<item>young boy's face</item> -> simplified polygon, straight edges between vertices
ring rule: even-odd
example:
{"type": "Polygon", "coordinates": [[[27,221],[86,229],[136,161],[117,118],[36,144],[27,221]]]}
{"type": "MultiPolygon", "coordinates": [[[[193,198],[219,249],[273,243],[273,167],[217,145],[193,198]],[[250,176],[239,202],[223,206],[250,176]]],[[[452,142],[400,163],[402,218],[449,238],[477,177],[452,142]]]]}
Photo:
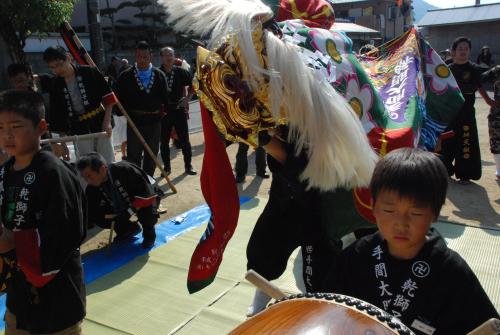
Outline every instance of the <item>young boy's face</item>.
{"type": "Polygon", "coordinates": [[[107,168],[104,164],[99,170],[100,171],[94,171],[91,167],[87,167],[80,171],[81,176],[82,176],[89,185],[97,187],[99,186],[106,181],[107,177],[107,168]]]}
{"type": "Polygon", "coordinates": [[[414,200],[406,198],[401,198],[397,192],[393,191],[381,190],[378,194],[373,208],[373,212],[381,235],[387,242],[389,250],[392,256],[403,259],[410,259],[416,256],[424,244],[426,239],[426,235],[431,225],[435,218],[433,211],[429,206],[425,207],[419,206],[414,200]]]}
{"type": "Polygon", "coordinates": [[[463,41],[458,44],[455,51],[453,49],[452,54],[454,62],[458,64],[463,64],[467,62],[469,60],[470,52],[469,44],[467,42],[463,41]]]}
{"type": "Polygon", "coordinates": [[[34,125],[33,121],[25,118],[21,115],[17,113],[9,111],[2,111],[0,114],[0,146],[10,155],[19,158],[26,156],[32,155],[39,150],[39,142],[40,136],[46,132],[47,128],[46,122],[43,118],[38,125],[34,125]]]}

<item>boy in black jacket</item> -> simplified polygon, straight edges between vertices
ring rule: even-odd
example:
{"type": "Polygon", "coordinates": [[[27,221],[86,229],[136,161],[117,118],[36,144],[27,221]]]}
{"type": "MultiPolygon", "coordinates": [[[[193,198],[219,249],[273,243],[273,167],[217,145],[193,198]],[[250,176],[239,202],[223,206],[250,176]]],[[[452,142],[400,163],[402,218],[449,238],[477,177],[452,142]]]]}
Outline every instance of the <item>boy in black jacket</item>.
{"type": "Polygon", "coordinates": [[[86,234],[86,201],[75,171],[47,150],[40,148],[40,136],[47,131],[47,123],[43,118],[44,110],[42,98],[39,94],[25,90],[9,90],[0,94],[0,145],[11,157],[0,169],[0,209],[2,225],[2,233],[0,237],[0,253],[13,261],[12,277],[7,284],[6,334],[50,334],[63,331],[73,334],[81,334],[81,324],[85,314],[85,289],[79,248],[86,234]]]}
{"type": "Polygon", "coordinates": [[[499,318],[498,314],[475,275],[464,260],[455,252],[447,247],[443,238],[431,225],[437,218],[445,200],[448,180],[446,168],[436,155],[418,149],[402,148],[389,153],[377,164],[371,182],[373,209],[379,231],[361,239],[342,251],[325,283],[324,291],[346,294],[367,301],[398,317],[417,334],[466,334],[491,318],[499,318]]]}

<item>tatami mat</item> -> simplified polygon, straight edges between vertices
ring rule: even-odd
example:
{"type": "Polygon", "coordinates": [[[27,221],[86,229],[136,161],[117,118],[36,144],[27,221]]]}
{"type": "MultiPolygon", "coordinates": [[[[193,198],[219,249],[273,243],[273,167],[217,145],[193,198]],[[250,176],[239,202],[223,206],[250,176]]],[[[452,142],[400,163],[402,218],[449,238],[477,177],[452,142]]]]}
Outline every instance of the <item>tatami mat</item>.
{"type": "MultiPolygon", "coordinates": [[[[196,228],[153,250],[147,255],[139,256],[124,266],[88,285],[88,315],[83,327],[87,334],[186,334],[225,334],[245,320],[246,309],[253,296],[254,287],[243,279],[246,268],[245,248],[253,226],[267,199],[255,198],[242,205],[238,227],[224,254],[224,259],[214,282],[209,286],[200,292],[189,295],[186,286],[187,270],[192,252],[204,230],[204,226],[196,228]]],[[[499,258],[497,252],[500,248],[500,231],[470,227],[449,223],[437,223],[437,227],[445,237],[451,248],[458,251],[475,271],[496,307],[500,308],[500,294],[498,282],[500,275],[499,258]]],[[[299,290],[295,281],[293,272],[295,257],[291,257],[285,275],[275,282],[279,287],[288,292],[295,292],[299,290]]]]}
{"type": "MultiPolygon", "coordinates": [[[[254,287],[242,280],[246,269],[246,261],[245,250],[247,242],[256,219],[263,208],[265,200],[256,198],[242,205],[239,224],[234,236],[228,245],[216,279],[211,285],[199,292],[189,295],[186,286],[187,270],[192,252],[203,232],[204,227],[196,228],[153,250],[147,255],[139,256],[126,265],[91,283],[87,287],[88,314],[83,329],[89,334],[168,334],[173,332],[183,334],[222,334],[233,328],[245,319],[246,308],[253,295],[254,287]]],[[[285,291],[298,292],[292,272],[288,271],[286,275],[276,281],[285,291]]],[[[289,268],[294,267],[290,258],[289,268]]]]}
{"type": "MultiPolygon", "coordinates": [[[[210,335],[225,334],[245,320],[246,309],[253,297],[254,287],[243,279],[246,269],[246,246],[254,225],[265,204],[268,199],[254,198],[242,205],[237,230],[228,245],[217,277],[211,285],[199,292],[190,295],[186,288],[187,271],[192,253],[205,228],[204,224],[170,240],[165,227],[158,227],[159,239],[168,242],[152,250],[147,254],[139,254],[123,265],[100,277],[96,276],[87,286],[87,317],[83,325],[85,334],[96,335],[118,335],[205,334],[210,335]]],[[[459,252],[475,272],[496,308],[500,310],[500,286],[497,281],[500,276],[500,258],[497,253],[500,248],[500,230],[477,228],[446,222],[441,222],[435,225],[446,239],[449,247],[459,252]]],[[[294,272],[300,277],[301,260],[297,249],[290,259],[285,274],[274,283],[286,292],[298,292],[302,283],[296,283],[294,272]]],[[[113,263],[110,253],[106,256],[108,250],[100,250],[98,266],[106,267],[106,257],[113,263]]],[[[204,221],[208,217],[201,207],[195,213],[197,218],[204,221]]],[[[123,248],[122,252],[132,252],[132,249],[123,248]]]]}

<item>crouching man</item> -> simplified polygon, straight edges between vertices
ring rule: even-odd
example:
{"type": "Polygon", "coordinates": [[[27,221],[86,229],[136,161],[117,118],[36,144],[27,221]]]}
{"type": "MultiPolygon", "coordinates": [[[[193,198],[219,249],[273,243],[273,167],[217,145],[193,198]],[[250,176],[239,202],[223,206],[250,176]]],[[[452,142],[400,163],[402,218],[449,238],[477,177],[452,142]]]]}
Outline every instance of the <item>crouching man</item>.
{"type": "Polygon", "coordinates": [[[82,156],[77,163],[77,167],[81,175],[87,182],[86,194],[88,198],[88,219],[89,225],[95,224],[100,227],[110,229],[114,220],[115,241],[127,240],[140,232],[142,225],[143,237],[142,248],[150,248],[154,245],[156,237],[154,226],[158,219],[157,209],[159,198],[144,171],[136,165],[127,161],[116,162],[108,165],[105,160],[100,154],[93,152],[82,156]],[[132,214],[137,214],[139,224],[130,220],[132,214]]]}

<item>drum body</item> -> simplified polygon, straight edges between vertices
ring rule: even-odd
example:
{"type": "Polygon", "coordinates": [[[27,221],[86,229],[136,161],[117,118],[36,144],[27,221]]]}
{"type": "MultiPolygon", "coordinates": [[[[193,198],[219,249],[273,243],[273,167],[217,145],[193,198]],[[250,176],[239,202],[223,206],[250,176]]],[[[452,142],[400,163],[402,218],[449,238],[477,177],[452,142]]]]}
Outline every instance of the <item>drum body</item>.
{"type": "Polygon", "coordinates": [[[270,306],[260,313],[249,319],[233,330],[230,334],[235,335],[245,334],[246,335],[255,334],[320,335],[324,334],[335,335],[375,335],[414,334],[397,319],[378,308],[361,300],[346,296],[335,294],[307,294],[287,297],[270,306]]]}

